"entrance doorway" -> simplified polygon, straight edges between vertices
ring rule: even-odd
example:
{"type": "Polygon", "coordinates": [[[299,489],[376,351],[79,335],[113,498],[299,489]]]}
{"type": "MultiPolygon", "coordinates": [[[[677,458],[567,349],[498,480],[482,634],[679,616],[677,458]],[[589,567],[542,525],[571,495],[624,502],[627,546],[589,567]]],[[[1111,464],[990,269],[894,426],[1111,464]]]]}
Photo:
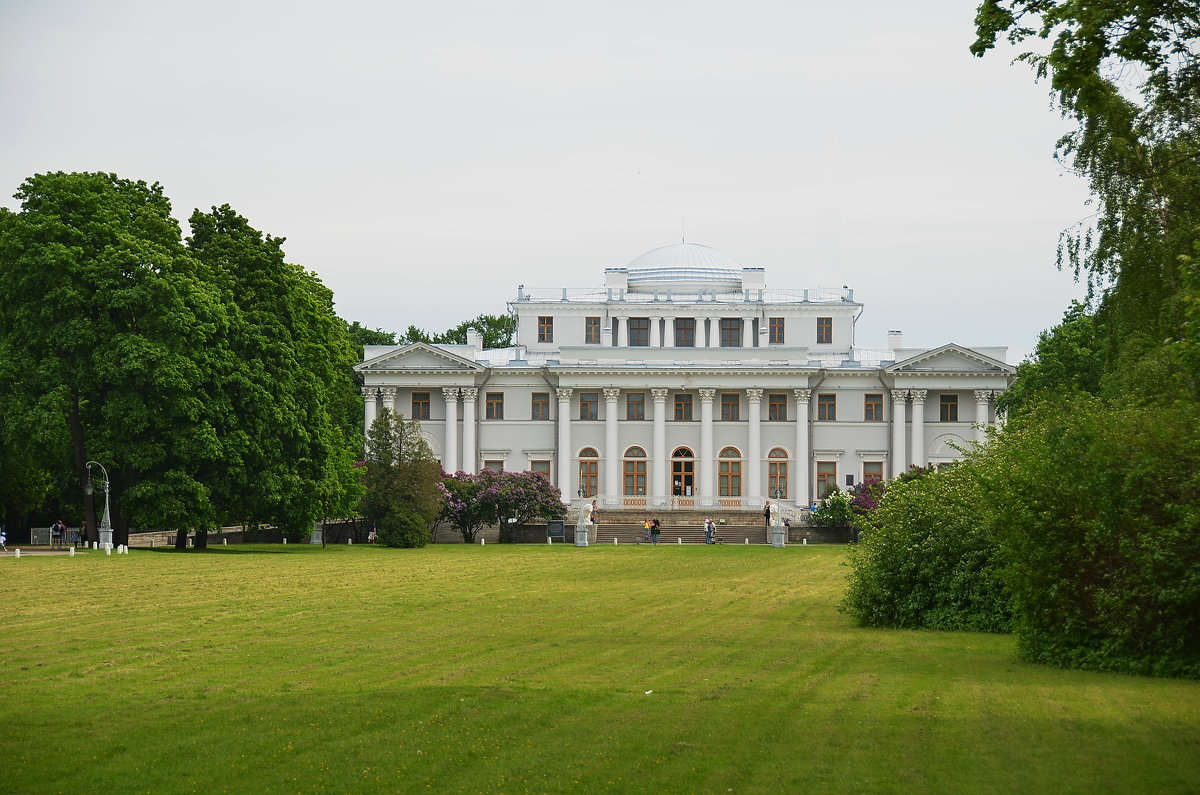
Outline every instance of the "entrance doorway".
{"type": "Polygon", "coordinates": [[[678,497],[690,497],[695,495],[694,480],[695,464],[693,452],[688,448],[682,447],[676,449],[672,455],[672,495],[678,497]]]}

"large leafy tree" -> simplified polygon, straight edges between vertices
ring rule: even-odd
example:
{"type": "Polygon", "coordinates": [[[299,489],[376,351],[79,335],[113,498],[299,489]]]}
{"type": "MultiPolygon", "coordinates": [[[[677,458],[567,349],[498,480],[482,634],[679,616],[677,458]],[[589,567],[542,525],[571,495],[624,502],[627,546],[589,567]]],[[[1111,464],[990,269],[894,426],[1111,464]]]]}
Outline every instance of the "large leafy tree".
{"type": "Polygon", "coordinates": [[[228,311],[229,331],[220,346],[201,352],[208,380],[209,405],[223,446],[222,458],[204,472],[225,515],[251,525],[268,524],[298,533],[311,528],[314,518],[343,513],[353,504],[350,471],[362,405],[350,373],[357,353],[344,324],[333,312],[332,295],[315,276],[284,260],[283,239],[265,235],[226,205],[191,214],[188,247],[195,258],[206,265],[228,311]]]}
{"type": "Polygon", "coordinates": [[[102,173],[72,174],[58,172],[30,177],[16,193],[22,208],[16,213],[0,209],[0,332],[5,360],[3,391],[16,399],[16,410],[35,420],[36,434],[50,443],[51,466],[72,469],[94,535],[96,507],[84,492],[89,458],[104,462],[111,479],[115,544],[125,541],[130,521],[166,527],[214,517],[207,486],[196,476],[197,466],[221,457],[216,431],[207,418],[203,396],[204,372],[192,354],[221,338],[228,320],[202,265],[188,255],[161,187],[102,173]]]}
{"type": "Polygon", "coordinates": [[[1048,397],[1054,399],[1070,393],[1100,394],[1104,359],[1096,315],[1081,303],[1075,302],[1064,314],[1062,322],[1052,329],[1041,333],[1033,356],[1018,365],[1016,382],[1000,398],[997,406],[1011,417],[1026,412],[1040,400],[1048,397]]]}

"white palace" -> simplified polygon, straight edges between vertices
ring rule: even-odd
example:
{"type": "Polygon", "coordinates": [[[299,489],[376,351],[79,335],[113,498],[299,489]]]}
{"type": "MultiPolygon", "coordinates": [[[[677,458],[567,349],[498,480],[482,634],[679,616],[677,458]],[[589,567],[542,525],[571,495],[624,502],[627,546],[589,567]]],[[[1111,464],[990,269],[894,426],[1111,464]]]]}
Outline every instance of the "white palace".
{"type": "Polygon", "coordinates": [[[1012,382],[1014,368],[1005,363],[1006,347],[971,347],[950,343],[931,349],[902,348],[901,332],[889,332],[887,349],[864,349],[855,345],[855,323],[862,310],[851,289],[772,289],[762,268],[746,267],[706,245],[682,243],[650,250],[623,267],[606,269],[601,288],[519,289],[508,305],[519,321],[514,348],[483,349],[479,335],[471,334],[466,345],[370,346],[356,369],[363,381],[367,428],[383,405],[420,422],[424,436],[445,470],[475,472],[484,467],[545,472],[562,490],[564,499],[595,496],[604,507],[760,507],[766,498],[804,507],[833,487],[894,475],[912,466],[953,461],[995,421],[994,398],[1012,382]]]}

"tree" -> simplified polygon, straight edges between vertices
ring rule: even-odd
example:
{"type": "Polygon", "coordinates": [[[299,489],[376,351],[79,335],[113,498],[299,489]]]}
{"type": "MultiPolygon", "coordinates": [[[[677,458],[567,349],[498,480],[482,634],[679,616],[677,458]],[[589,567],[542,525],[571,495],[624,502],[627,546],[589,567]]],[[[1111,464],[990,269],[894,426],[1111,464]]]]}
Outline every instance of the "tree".
{"type": "Polygon", "coordinates": [[[565,515],[566,508],[561,501],[561,492],[542,473],[528,472],[508,472],[486,469],[475,475],[460,472],[442,478],[442,489],[446,496],[442,517],[462,533],[464,542],[473,544],[481,527],[492,525],[498,526],[500,543],[512,543],[514,527],[539,519],[557,519],[565,515]]]}
{"type": "Polygon", "coordinates": [[[208,399],[223,448],[221,460],[203,472],[224,515],[251,525],[270,524],[289,532],[308,533],[317,518],[350,512],[357,496],[348,475],[360,437],[361,397],[350,373],[357,356],[344,322],[334,312],[332,294],[313,274],[285,261],[282,239],[263,234],[225,204],[190,216],[189,251],[208,267],[228,309],[229,330],[220,345],[203,352],[208,382],[208,399]]]}
{"type": "Polygon", "coordinates": [[[1081,303],[1075,302],[1064,314],[1062,322],[1052,329],[1041,333],[1033,356],[1017,366],[1015,383],[999,397],[997,407],[1011,417],[1028,411],[1038,400],[1076,393],[1100,394],[1104,366],[1104,355],[1096,316],[1081,303]]]}
{"type": "Polygon", "coordinates": [[[192,353],[210,347],[224,331],[228,320],[203,268],[182,247],[179,228],[160,186],[120,179],[112,174],[68,174],[60,172],[29,177],[15,195],[23,202],[19,212],[0,211],[0,330],[6,360],[4,392],[16,397],[19,411],[46,423],[42,437],[66,439],[56,466],[72,469],[93,535],[96,527],[96,508],[84,489],[89,458],[104,462],[112,480],[114,543],[125,543],[130,520],[150,526],[172,526],[214,518],[207,486],[194,475],[197,466],[221,457],[217,434],[205,415],[204,376],[192,353]]]}
{"type": "Polygon", "coordinates": [[[489,523],[490,515],[486,507],[479,497],[483,487],[477,476],[460,471],[452,475],[443,475],[439,483],[444,500],[440,518],[448,523],[461,533],[464,543],[471,544],[475,542],[479,530],[489,523]]]}
{"type": "Polygon", "coordinates": [[[475,318],[465,321],[439,334],[432,334],[411,325],[397,341],[400,345],[420,342],[431,344],[467,344],[467,329],[474,329],[482,335],[484,348],[499,348],[512,346],[516,330],[516,318],[511,315],[497,315],[481,314],[475,318]]]}
{"type": "Polygon", "coordinates": [[[395,332],[386,332],[378,328],[372,329],[362,326],[357,320],[346,325],[348,336],[353,344],[358,346],[359,360],[364,358],[364,346],[375,345],[395,345],[397,341],[395,332]]]}
{"type": "Polygon", "coordinates": [[[420,547],[428,543],[432,524],[442,511],[442,493],[439,487],[440,469],[421,433],[417,421],[407,421],[400,415],[384,407],[368,432],[364,501],[363,512],[378,524],[380,540],[390,546],[420,547]]]}

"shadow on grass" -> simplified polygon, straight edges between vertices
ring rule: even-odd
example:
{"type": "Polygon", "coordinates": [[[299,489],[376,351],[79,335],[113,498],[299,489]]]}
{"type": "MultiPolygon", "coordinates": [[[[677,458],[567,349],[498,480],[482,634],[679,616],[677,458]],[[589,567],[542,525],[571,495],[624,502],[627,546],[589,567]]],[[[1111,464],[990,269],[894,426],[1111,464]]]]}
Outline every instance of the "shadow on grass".
{"type": "MultiPolygon", "coordinates": [[[[249,555],[261,554],[266,555],[309,554],[324,550],[318,545],[304,545],[296,544],[293,549],[283,545],[263,546],[256,545],[212,546],[199,550],[190,547],[185,550],[179,550],[172,546],[134,548],[139,551],[163,554],[176,554],[249,555]]],[[[323,549],[336,548],[331,546],[323,549]]]]}

